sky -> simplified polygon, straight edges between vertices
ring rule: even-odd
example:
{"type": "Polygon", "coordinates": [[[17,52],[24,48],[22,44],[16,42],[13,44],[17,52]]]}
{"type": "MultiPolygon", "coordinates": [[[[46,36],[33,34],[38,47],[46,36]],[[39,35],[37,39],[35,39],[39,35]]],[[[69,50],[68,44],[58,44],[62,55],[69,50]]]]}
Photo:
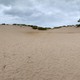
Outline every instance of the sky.
{"type": "Polygon", "coordinates": [[[35,25],[42,27],[56,27],[66,25],[71,25],[80,24],[76,21],[78,21],[80,17],[80,0],[0,0],[0,24],[2,23],[11,24],[15,23],[20,24],[35,25]]]}

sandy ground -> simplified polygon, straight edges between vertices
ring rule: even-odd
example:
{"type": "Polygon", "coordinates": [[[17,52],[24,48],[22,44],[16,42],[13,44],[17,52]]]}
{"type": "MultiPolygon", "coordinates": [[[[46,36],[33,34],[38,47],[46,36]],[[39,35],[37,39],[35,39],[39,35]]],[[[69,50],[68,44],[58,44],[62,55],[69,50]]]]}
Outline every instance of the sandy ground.
{"type": "Polygon", "coordinates": [[[80,28],[70,27],[66,28],[62,28],[53,30],[42,31],[34,30],[29,27],[9,26],[1,26],[0,24],[0,80],[80,80],[80,28]]]}

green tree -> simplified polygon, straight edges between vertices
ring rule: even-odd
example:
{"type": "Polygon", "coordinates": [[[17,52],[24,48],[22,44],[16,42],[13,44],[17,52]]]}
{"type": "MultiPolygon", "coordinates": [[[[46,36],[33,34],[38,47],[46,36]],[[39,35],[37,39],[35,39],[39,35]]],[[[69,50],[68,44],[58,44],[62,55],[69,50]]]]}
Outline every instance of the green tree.
{"type": "Polygon", "coordinates": [[[80,22],[80,19],[77,21],[80,22]]]}

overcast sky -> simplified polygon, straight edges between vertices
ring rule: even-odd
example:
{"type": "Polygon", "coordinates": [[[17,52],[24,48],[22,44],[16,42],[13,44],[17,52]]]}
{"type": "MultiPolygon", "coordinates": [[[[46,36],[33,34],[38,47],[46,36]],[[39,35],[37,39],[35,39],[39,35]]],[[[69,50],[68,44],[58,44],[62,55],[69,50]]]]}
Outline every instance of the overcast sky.
{"type": "Polygon", "coordinates": [[[2,23],[11,24],[15,23],[31,25],[35,25],[45,27],[55,27],[65,25],[73,25],[78,23],[77,21],[80,17],[80,0],[0,0],[0,24],[2,23]]]}

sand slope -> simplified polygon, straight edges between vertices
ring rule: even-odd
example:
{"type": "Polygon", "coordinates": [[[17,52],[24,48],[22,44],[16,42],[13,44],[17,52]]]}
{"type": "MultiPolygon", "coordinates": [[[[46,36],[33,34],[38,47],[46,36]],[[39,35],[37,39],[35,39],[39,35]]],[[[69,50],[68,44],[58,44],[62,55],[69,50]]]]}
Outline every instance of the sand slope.
{"type": "Polygon", "coordinates": [[[11,25],[7,26],[0,26],[0,80],[80,80],[80,28],[71,27],[58,29],[52,30],[42,31],[34,30],[29,27],[9,26],[11,25]]]}

